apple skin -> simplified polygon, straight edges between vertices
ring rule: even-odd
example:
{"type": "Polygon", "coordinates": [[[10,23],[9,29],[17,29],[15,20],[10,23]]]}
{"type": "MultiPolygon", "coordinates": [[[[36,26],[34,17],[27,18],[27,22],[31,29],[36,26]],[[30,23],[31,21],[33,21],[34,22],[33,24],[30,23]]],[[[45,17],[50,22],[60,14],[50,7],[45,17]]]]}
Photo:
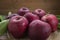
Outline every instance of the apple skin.
{"type": "Polygon", "coordinates": [[[28,24],[28,20],[24,17],[20,16],[15,16],[11,18],[9,23],[8,26],[8,31],[15,39],[19,39],[23,37],[24,36],[24,32],[25,32],[28,24]]]}
{"type": "Polygon", "coordinates": [[[27,33],[24,35],[28,35],[28,30],[30,22],[34,21],[35,20],[39,19],[39,16],[36,15],[31,13],[32,12],[29,12],[25,14],[24,17],[26,17],[29,22],[28,27],[25,33],[27,33]]]}
{"type": "Polygon", "coordinates": [[[41,20],[46,22],[49,23],[52,29],[52,32],[55,32],[57,30],[58,24],[58,20],[56,16],[52,14],[48,14],[44,16],[41,18],[41,20]]]}
{"type": "Polygon", "coordinates": [[[29,30],[28,35],[29,33],[29,38],[32,40],[46,40],[49,36],[51,33],[51,28],[49,24],[40,20],[36,20],[32,21],[29,25],[29,30]]]}
{"type": "Polygon", "coordinates": [[[31,13],[32,12],[29,12],[27,13],[23,16],[27,18],[29,22],[31,22],[35,20],[39,19],[39,16],[36,15],[31,13]]]}
{"type": "Polygon", "coordinates": [[[27,9],[29,8],[23,7],[19,9],[17,13],[22,16],[31,10],[27,9]]]}
{"type": "Polygon", "coordinates": [[[41,9],[37,9],[32,13],[38,15],[40,18],[41,20],[41,17],[45,15],[47,13],[43,10],[41,9]]]}
{"type": "Polygon", "coordinates": [[[19,16],[19,15],[15,13],[7,16],[6,15],[6,19],[9,19],[13,17],[14,16],[19,16]]]}

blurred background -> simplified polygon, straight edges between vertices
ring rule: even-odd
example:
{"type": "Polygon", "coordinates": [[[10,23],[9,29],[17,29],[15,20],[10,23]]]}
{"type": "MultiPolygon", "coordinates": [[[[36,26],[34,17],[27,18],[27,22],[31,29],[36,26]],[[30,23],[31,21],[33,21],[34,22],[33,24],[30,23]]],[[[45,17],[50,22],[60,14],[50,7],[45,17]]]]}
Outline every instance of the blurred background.
{"type": "Polygon", "coordinates": [[[46,10],[46,12],[48,12],[59,15],[60,13],[60,0],[0,0],[0,14],[6,15],[6,13],[7,15],[9,11],[16,12],[17,12],[18,9],[22,7],[27,7],[32,11],[38,8],[40,8],[46,10]]]}

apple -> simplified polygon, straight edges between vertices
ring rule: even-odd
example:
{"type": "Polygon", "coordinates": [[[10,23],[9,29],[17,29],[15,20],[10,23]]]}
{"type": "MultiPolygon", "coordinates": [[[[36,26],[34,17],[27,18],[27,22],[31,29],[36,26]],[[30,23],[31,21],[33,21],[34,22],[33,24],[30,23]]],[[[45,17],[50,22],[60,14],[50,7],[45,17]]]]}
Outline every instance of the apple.
{"type": "Polygon", "coordinates": [[[35,20],[39,19],[39,17],[37,15],[33,14],[30,12],[27,13],[23,16],[27,18],[29,22],[31,22],[35,20]]]}
{"type": "Polygon", "coordinates": [[[49,23],[52,29],[52,32],[55,32],[57,30],[58,24],[58,20],[56,16],[52,14],[48,14],[44,16],[41,18],[41,20],[46,22],[49,23]]]}
{"type": "Polygon", "coordinates": [[[15,13],[7,16],[6,15],[6,19],[9,19],[13,17],[14,16],[19,16],[19,15],[15,13]]]}
{"type": "Polygon", "coordinates": [[[47,13],[43,10],[41,9],[37,9],[32,13],[38,15],[40,18],[41,20],[41,17],[45,15],[47,13]]]}
{"type": "MultiPolygon", "coordinates": [[[[30,25],[30,21],[31,22],[35,20],[39,19],[39,17],[37,15],[33,14],[30,12],[27,13],[23,16],[26,17],[29,22],[30,25]]],[[[28,32],[29,24],[28,27],[25,33],[26,33],[27,36],[28,34],[28,32]]]]}
{"type": "Polygon", "coordinates": [[[8,25],[8,32],[16,39],[22,38],[24,36],[24,32],[25,32],[28,24],[28,20],[24,17],[20,16],[15,16],[11,18],[8,25]]]}
{"type": "Polygon", "coordinates": [[[32,40],[46,40],[49,36],[51,33],[51,28],[49,24],[40,20],[36,20],[32,21],[29,25],[29,30],[28,35],[29,33],[29,38],[32,40]]]}
{"type": "Polygon", "coordinates": [[[29,8],[23,7],[19,9],[17,13],[22,16],[31,10],[27,9],[29,8]]]}

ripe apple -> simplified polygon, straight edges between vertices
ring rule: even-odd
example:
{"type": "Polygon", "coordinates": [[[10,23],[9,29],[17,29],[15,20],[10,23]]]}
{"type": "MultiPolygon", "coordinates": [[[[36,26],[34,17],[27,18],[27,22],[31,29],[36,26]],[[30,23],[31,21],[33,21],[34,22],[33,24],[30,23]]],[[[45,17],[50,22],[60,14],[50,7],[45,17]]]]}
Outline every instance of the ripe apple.
{"type": "Polygon", "coordinates": [[[22,16],[31,10],[27,9],[29,8],[23,7],[19,9],[17,13],[22,16]]]}
{"type": "Polygon", "coordinates": [[[27,18],[29,22],[31,22],[35,20],[39,19],[39,17],[37,15],[33,14],[30,12],[27,13],[23,16],[27,18]]]}
{"type": "Polygon", "coordinates": [[[40,18],[46,14],[47,13],[43,10],[41,9],[37,9],[32,13],[38,15],[40,18]]]}
{"type": "Polygon", "coordinates": [[[28,33],[31,40],[46,40],[49,36],[51,33],[51,28],[49,24],[45,22],[39,20],[36,20],[32,21],[29,25],[29,32],[28,33]]]}
{"type": "MultiPolygon", "coordinates": [[[[29,22],[30,25],[30,21],[31,22],[35,20],[39,19],[39,17],[37,15],[33,14],[30,12],[27,13],[23,16],[26,17],[29,22]]],[[[27,36],[28,34],[28,32],[29,24],[28,27],[25,33],[26,33],[27,36]]]]}
{"type": "Polygon", "coordinates": [[[20,16],[15,16],[11,18],[9,23],[8,26],[8,31],[14,38],[18,39],[24,36],[24,32],[25,32],[28,24],[28,20],[24,17],[20,16]]]}
{"type": "Polygon", "coordinates": [[[55,32],[57,30],[58,24],[58,20],[56,16],[52,14],[48,14],[44,16],[41,18],[41,20],[46,22],[49,23],[52,29],[52,32],[55,32]]]}
{"type": "Polygon", "coordinates": [[[15,13],[7,16],[6,15],[6,19],[9,19],[13,17],[14,16],[19,16],[19,15],[15,13]]]}

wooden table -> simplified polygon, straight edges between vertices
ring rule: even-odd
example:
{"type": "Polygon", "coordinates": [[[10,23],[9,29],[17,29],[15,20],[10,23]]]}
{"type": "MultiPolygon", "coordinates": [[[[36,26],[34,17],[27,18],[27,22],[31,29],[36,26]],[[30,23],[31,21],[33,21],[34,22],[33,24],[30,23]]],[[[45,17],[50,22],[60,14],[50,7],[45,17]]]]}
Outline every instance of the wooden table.
{"type": "MultiPolygon", "coordinates": [[[[57,32],[51,33],[51,34],[47,40],[60,40],[60,31],[55,31],[57,32]]],[[[0,37],[0,40],[18,40],[10,37],[7,37],[10,35],[7,35],[7,33],[6,34],[0,37]]],[[[26,39],[19,39],[22,40],[31,40],[28,38],[24,38],[26,39]]]]}

